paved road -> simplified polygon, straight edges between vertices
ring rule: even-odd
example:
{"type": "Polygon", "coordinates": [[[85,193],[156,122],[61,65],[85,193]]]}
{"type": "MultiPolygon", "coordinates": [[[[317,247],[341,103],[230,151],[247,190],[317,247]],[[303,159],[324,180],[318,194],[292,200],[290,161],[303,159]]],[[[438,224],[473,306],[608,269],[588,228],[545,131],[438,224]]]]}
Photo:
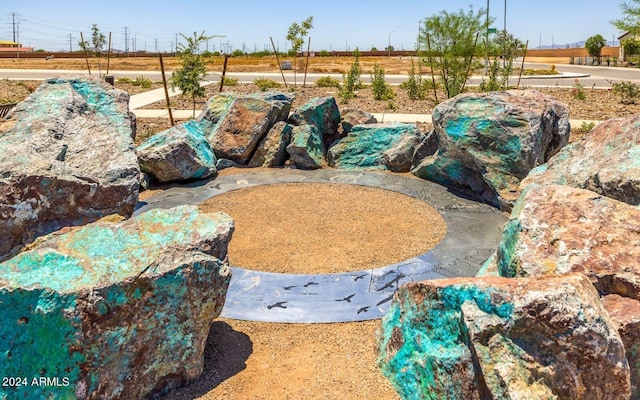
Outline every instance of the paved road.
{"type": "MultiPolygon", "coordinates": [[[[570,87],[574,85],[576,77],[586,87],[607,88],[611,86],[610,81],[629,80],[640,84],[640,69],[630,68],[599,67],[572,65],[563,65],[557,64],[556,68],[565,75],[559,76],[537,77],[523,77],[520,85],[532,87],[570,87]]],[[[44,79],[60,75],[87,73],[83,71],[51,70],[0,69],[0,79],[44,79]]],[[[256,79],[262,77],[278,81],[282,81],[281,73],[228,73],[227,76],[235,78],[242,82],[252,82],[256,79]]],[[[133,79],[141,75],[155,81],[161,80],[161,73],[157,71],[110,71],[117,78],[127,77],[133,79]]],[[[407,79],[407,75],[387,75],[386,79],[388,83],[395,85],[399,84],[407,79]]],[[[342,74],[319,74],[315,73],[307,75],[307,82],[311,83],[320,77],[329,75],[336,79],[342,80],[342,74]]],[[[531,68],[546,69],[550,68],[550,64],[536,64],[526,63],[525,68],[531,68]]],[[[470,85],[478,85],[482,80],[482,76],[475,76],[470,79],[470,85]]],[[[220,73],[213,72],[206,79],[210,81],[219,81],[220,73]]],[[[293,72],[287,72],[284,77],[288,83],[292,83],[294,79],[293,72]]],[[[298,85],[302,83],[304,74],[297,74],[298,85]]],[[[362,79],[367,83],[370,78],[368,74],[363,74],[362,79]]],[[[514,84],[518,81],[516,77],[509,82],[514,84]]]]}

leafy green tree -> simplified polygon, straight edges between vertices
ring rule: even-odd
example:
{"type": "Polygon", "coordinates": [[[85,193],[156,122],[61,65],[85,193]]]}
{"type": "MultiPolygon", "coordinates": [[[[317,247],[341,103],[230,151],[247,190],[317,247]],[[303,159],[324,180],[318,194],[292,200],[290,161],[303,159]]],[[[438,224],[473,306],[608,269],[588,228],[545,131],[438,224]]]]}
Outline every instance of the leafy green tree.
{"type": "Polygon", "coordinates": [[[179,88],[185,96],[191,97],[193,102],[193,116],[195,119],[196,98],[204,96],[206,90],[200,84],[207,74],[206,65],[202,57],[198,52],[200,44],[214,36],[205,36],[204,31],[201,33],[194,32],[193,37],[188,37],[183,34],[179,34],[186,40],[186,44],[178,43],[178,50],[181,61],[181,68],[173,72],[170,81],[171,89],[179,88]]]}
{"type": "Polygon", "coordinates": [[[513,69],[513,62],[518,53],[520,45],[520,41],[506,31],[499,31],[494,37],[489,47],[490,49],[489,53],[490,55],[489,64],[487,69],[488,81],[483,80],[480,85],[480,89],[485,92],[503,90],[508,89],[508,79],[513,69]]]}
{"type": "Polygon", "coordinates": [[[606,46],[606,40],[602,35],[598,34],[588,38],[585,43],[585,47],[588,51],[589,55],[597,59],[599,65],[601,62],[601,58],[602,48],[606,46]]]}
{"type": "Polygon", "coordinates": [[[481,8],[476,13],[471,6],[467,12],[461,9],[456,13],[451,13],[444,11],[425,19],[418,36],[418,48],[423,50],[420,57],[426,56],[433,70],[440,73],[440,79],[445,90],[448,98],[454,97],[462,92],[470,73],[470,66],[473,60],[479,31],[483,32],[488,28],[485,19],[485,10],[481,8]]]}
{"type": "Polygon", "coordinates": [[[624,40],[623,40],[621,44],[623,45],[624,51],[625,60],[630,56],[640,53],[640,40],[633,38],[628,38],[624,40]]]}
{"type": "Polygon", "coordinates": [[[294,54],[294,87],[296,84],[297,55],[301,50],[302,46],[305,41],[304,37],[307,35],[309,30],[313,28],[313,16],[310,16],[299,24],[295,22],[289,27],[288,32],[286,38],[291,44],[291,50],[294,54]]]}
{"type": "Polygon", "coordinates": [[[620,6],[623,18],[615,20],[610,21],[618,30],[625,31],[629,32],[635,35],[640,35],[640,0],[623,1],[620,6]]]}

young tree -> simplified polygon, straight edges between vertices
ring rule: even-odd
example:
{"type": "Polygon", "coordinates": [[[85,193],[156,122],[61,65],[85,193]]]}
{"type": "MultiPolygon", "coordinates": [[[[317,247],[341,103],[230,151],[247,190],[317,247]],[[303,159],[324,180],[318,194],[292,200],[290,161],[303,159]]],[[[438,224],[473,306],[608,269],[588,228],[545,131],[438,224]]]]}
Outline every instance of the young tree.
{"type": "Polygon", "coordinates": [[[92,47],[91,51],[96,59],[97,57],[98,65],[99,75],[101,75],[101,59],[103,48],[106,43],[106,39],[104,34],[100,30],[97,25],[98,24],[93,24],[91,30],[91,43],[87,40],[79,41],[78,44],[85,52],[89,51],[90,47],[92,47]]]}
{"type": "Polygon", "coordinates": [[[304,37],[308,34],[308,32],[313,26],[313,16],[310,16],[299,24],[295,22],[289,27],[286,39],[290,42],[292,47],[291,50],[294,54],[294,88],[296,85],[297,56],[300,51],[305,41],[304,37]]]}
{"type": "Polygon", "coordinates": [[[508,88],[508,79],[513,69],[513,62],[518,53],[518,49],[521,42],[512,35],[503,30],[496,33],[489,47],[489,54],[491,54],[487,71],[488,77],[488,81],[483,80],[480,85],[480,89],[487,92],[490,91],[504,90],[508,88]]]}
{"type": "Polygon", "coordinates": [[[445,11],[425,19],[418,36],[418,49],[427,49],[427,53],[421,52],[421,56],[427,56],[433,70],[440,72],[440,79],[449,99],[461,93],[470,73],[470,66],[473,60],[478,34],[485,32],[488,26],[485,20],[485,11],[481,7],[476,14],[470,6],[468,13],[461,9],[458,13],[449,13],[445,11]]]}
{"type": "Polygon", "coordinates": [[[193,102],[193,116],[195,119],[196,98],[204,96],[205,90],[200,83],[207,74],[206,66],[202,56],[198,53],[199,45],[214,36],[205,36],[204,31],[198,35],[195,31],[192,37],[188,37],[183,34],[179,34],[186,40],[186,45],[181,43],[177,46],[182,66],[172,74],[170,81],[171,89],[177,87],[182,91],[183,95],[191,97],[193,102]]]}
{"type": "Polygon", "coordinates": [[[606,41],[604,37],[598,34],[588,38],[585,43],[585,47],[588,51],[589,55],[597,59],[599,65],[601,63],[601,58],[602,48],[606,46],[606,41]]]}

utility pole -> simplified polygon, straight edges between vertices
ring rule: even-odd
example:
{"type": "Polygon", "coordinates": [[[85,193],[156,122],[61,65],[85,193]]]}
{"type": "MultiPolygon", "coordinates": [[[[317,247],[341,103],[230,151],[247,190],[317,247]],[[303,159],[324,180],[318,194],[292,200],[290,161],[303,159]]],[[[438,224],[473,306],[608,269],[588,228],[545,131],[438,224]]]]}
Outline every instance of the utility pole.
{"type": "Polygon", "coordinates": [[[72,35],[70,32],[69,37],[69,52],[70,52],[74,51],[72,49],[72,35]]]}
{"type": "Polygon", "coordinates": [[[16,14],[14,11],[12,14],[13,38],[13,42],[16,43],[17,43],[16,29],[16,14]]]}
{"type": "Polygon", "coordinates": [[[125,42],[125,51],[127,54],[128,56],[129,48],[128,31],[129,28],[125,26],[124,28],[125,42]]]}
{"type": "Polygon", "coordinates": [[[155,47],[155,53],[159,52],[158,51],[158,39],[156,39],[158,38],[154,39],[155,47]]]}

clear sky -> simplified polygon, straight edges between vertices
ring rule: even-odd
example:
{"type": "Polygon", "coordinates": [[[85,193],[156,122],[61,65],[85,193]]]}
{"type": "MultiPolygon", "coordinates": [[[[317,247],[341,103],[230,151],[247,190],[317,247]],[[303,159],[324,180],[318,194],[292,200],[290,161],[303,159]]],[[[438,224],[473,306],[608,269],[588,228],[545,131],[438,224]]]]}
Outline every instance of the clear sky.
{"type": "MultiPolygon", "coordinates": [[[[211,39],[207,45],[210,51],[220,50],[220,46],[229,46],[231,50],[244,49],[249,52],[268,48],[270,35],[283,52],[290,46],[285,37],[289,26],[294,22],[300,22],[310,16],[314,16],[314,26],[310,33],[312,50],[369,50],[374,46],[382,50],[390,43],[396,49],[414,49],[420,19],[439,13],[442,9],[452,13],[473,6],[474,10],[487,7],[487,0],[386,0],[352,1],[348,0],[294,1],[247,0],[215,1],[134,1],[113,0],[104,2],[88,0],[24,0],[16,1],[2,0],[0,7],[0,40],[13,40],[14,26],[19,41],[26,46],[52,51],[77,49],[81,31],[88,40],[92,24],[96,24],[104,34],[112,33],[112,48],[125,50],[125,31],[129,41],[129,50],[168,51],[174,43],[179,32],[188,35],[205,30],[206,35],[222,35],[226,37],[211,39]]],[[[621,17],[619,0],[506,0],[506,26],[508,31],[521,40],[529,40],[530,48],[550,46],[563,47],[582,41],[595,34],[601,34],[609,43],[622,34],[613,27],[609,21],[621,17]]],[[[495,18],[494,27],[502,30],[504,23],[505,0],[489,0],[490,15],[495,18]]]]}

